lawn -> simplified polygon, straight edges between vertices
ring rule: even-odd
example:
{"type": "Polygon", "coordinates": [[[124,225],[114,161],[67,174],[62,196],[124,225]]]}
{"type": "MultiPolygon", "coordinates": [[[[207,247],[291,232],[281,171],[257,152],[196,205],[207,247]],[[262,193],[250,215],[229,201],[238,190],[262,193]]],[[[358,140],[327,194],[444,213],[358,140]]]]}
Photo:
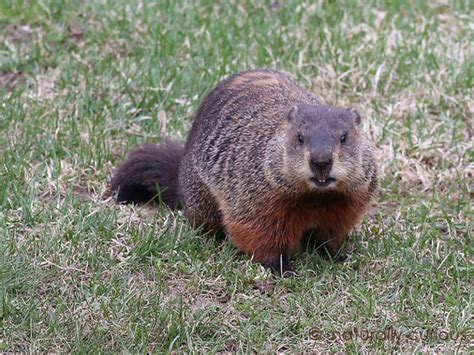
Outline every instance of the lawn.
{"type": "Polygon", "coordinates": [[[472,20],[474,5],[469,1],[272,1],[215,1],[80,0],[1,0],[0,5],[0,295],[0,352],[197,352],[292,352],[473,351],[473,197],[474,151],[473,140],[474,28],[472,20]],[[377,146],[380,192],[368,214],[351,235],[351,254],[345,263],[334,263],[312,253],[300,252],[291,259],[300,276],[281,280],[237,252],[228,240],[220,241],[190,228],[180,212],[152,206],[118,206],[108,189],[111,175],[130,149],[146,142],[158,142],[168,135],[183,143],[201,99],[221,78],[241,70],[260,67],[277,68],[288,72],[328,104],[356,108],[362,115],[364,129],[377,146]]]}

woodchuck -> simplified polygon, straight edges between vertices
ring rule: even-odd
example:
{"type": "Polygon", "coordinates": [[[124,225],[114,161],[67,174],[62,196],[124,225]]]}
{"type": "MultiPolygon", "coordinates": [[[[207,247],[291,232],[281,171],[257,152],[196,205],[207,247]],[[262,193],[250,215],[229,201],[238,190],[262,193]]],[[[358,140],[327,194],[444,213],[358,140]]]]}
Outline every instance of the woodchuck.
{"type": "Polygon", "coordinates": [[[291,270],[289,254],[308,242],[324,247],[324,251],[332,257],[337,256],[344,238],[360,220],[373,196],[377,186],[376,165],[372,145],[360,130],[361,116],[352,109],[325,106],[312,94],[300,86],[287,74],[275,70],[259,69],[236,74],[219,83],[204,100],[200,106],[184,147],[168,139],[161,145],[147,145],[131,152],[112,179],[112,189],[117,190],[117,201],[129,203],[144,202],[158,198],[172,209],[181,206],[187,219],[195,226],[202,226],[206,232],[226,232],[237,247],[276,273],[285,275],[291,270]]]}

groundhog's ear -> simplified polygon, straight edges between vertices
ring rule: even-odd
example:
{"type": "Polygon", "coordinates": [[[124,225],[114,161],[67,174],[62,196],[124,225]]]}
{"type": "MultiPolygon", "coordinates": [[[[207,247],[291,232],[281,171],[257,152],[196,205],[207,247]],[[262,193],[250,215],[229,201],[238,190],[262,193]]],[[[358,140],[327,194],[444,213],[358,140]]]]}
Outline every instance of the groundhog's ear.
{"type": "Polygon", "coordinates": [[[289,122],[291,122],[295,120],[297,115],[298,109],[298,108],[296,105],[292,107],[288,113],[287,118],[289,122]]]}
{"type": "Polygon", "coordinates": [[[354,109],[349,109],[351,116],[357,126],[358,125],[361,123],[361,117],[359,113],[354,109]]]}

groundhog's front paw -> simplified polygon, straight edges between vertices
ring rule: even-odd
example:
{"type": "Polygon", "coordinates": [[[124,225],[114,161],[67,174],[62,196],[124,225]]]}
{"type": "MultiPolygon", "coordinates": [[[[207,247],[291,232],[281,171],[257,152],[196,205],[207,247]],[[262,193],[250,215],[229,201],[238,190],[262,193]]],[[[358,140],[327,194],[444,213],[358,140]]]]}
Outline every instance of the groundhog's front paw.
{"type": "Polygon", "coordinates": [[[336,262],[342,262],[346,261],[348,256],[346,252],[344,251],[342,247],[336,247],[332,246],[329,244],[325,244],[318,248],[318,250],[319,254],[324,257],[332,260],[336,262]]]}
{"type": "Polygon", "coordinates": [[[316,238],[315,236],[321,235],[315,230],[310,230],[303,235],[301,246],[308,252],[316,252],[323,257],[330,259],[337,262],[344,262],[347,258],[347,254],[344,247],[341,244],[335,245],[332,241],[330,237],[322,237],[316,238]]]}
{"type": "Polygon", "coordinates": [[[297,273],[292,270],[291,264],[288,255],[280,255],[282,256],[277,258],[271,261],[263,261],[262,264],[265,268],[269,268],[272,272],[273,274],[277,276],[286,278],[288,277],[297,276],[297,273]]]}

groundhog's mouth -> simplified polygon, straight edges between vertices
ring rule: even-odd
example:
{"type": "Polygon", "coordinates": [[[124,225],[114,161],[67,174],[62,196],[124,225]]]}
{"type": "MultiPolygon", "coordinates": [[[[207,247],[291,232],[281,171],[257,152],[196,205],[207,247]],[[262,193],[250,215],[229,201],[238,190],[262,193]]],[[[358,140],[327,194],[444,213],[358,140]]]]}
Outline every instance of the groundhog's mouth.
{"type": "Polygon", "coordinates": [[[323,188],[328,187],[331,183],[335,182],[335,179],[330,177],[326,179],[320,179],[313,177],[311,179],[315,185],[319,188],[323,188]]]}

